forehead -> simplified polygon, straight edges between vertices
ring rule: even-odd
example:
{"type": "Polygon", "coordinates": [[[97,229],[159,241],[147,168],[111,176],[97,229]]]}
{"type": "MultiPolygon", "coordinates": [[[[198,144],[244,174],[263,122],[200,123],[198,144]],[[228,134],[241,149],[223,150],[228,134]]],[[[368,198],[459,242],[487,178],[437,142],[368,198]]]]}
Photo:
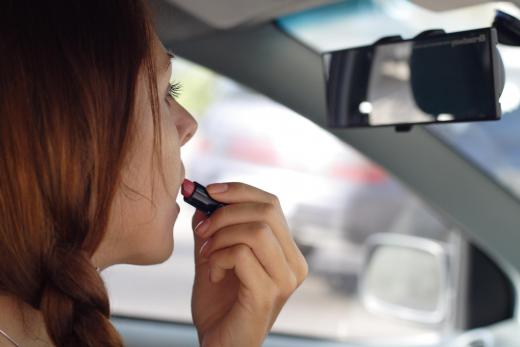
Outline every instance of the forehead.
{"type": "Polygon", "coordinates": [[[157,69],[159,73],[167,71],[169,67],[171,59],[173,58],[172,54],[164,47],[162,43],[159,39],[155,33],[152,37],[152,52],[157,69]]]}

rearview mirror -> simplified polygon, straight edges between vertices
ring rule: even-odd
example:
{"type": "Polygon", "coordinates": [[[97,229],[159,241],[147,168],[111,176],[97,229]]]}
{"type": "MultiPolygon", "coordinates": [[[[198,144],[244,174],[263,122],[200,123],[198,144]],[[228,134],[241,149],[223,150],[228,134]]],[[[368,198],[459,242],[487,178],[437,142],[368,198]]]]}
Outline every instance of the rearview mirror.
{"type": "Polygon", "coordinates": [[[441,30],[434,30],[423,33],[410,40],[404,40],[398,36],[385,38],[370,46],[360,47],[324,53],[323,58],[326,78],[327,106],[327,121],[329,127],[338,128],[385,126],[391,125],[405,127],[415,124],[496,120],[500,119],[501,113],[499,98],[504,86],[504,69],[497,47],[497,34],[494,27],[446,34],[441,30]]]}
{"type": "Polygon", "coordinates": [[[431,324],[437,324],[441,322],[447,317],[449,288],[448,278],[448,263],[446,254],[441,244],[431,240],[407,235],[395,234],[376,234],[368,239],[364,269],[360,283],[360,291],[362,302],[368,310],[420,323],[431,324]]]}

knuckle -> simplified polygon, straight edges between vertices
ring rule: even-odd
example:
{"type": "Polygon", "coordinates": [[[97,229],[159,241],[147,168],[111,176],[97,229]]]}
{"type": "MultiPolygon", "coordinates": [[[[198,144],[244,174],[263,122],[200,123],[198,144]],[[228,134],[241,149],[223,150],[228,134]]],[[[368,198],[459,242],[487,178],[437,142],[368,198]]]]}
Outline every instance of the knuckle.
{"type": "Polygon", "coordinates": [[[295,257],[291,264],[291,268],[292,268],[296,277],[299,286],[308,276],[309,272],[309,266],[305,258],[299,249],[296,246],[296,252],[295,257]]]}
{"type": "Polygon", "coordinates": [[[297,280],[295,275],[291,273],[288,277],[284,284],[280,287],[279,292],[279,298],[283,300],[287,300],[293,293],[294,292],[298,285],[297,280]]]}
{"type": "Polygon", "coordinates": [[[269,204],[270,204],[276,207],[277,206],[281,205],[280,204],[279,198],[275,195],[270,193],[267,193],[268,199],[269,204]]]}
{"type": "Polygon", "coordinates": [[[228,213],[228,212],[225,205],[224,207],[218,209],[213,212],[209,218],[210,218],[212,222],[217,222],[225,218],[225,217],[228,213]]]}
{"type": "Polygon", "coordinates": [[[271,228],[265,223],[259,222],[251,225],[251,229],[249,233],[250,237],[250,238],[254,243],[261,244],[262,242],[270,240],[271,228]]]}
{"type": "Polygon", "coordinates": [[[225,225],[226,221],[229,220],[230,216],[232,216],[232,213],[228,207],[229,206],[225,206],[223,207],[218,209],[213,213],[211,215],[208,219],[210,219],[209,229],[213,230],[218,230],[221,226],[225,225]]]}
{"type": "Polygon", "coordinates": [[[264,203],[260,205],[260,207],[261,215],[266,219],[268,219],[274,216],[276,212],[276,206],[270,203],[264,203]]]}
{"type": "Polygon", "coordinates": [[[250,257],[251,253],[251,249],[247,246],[243,244],[239,244],[241,245],[236,245],[233,249],[233,256],[239,261],[244,261],[248,259],[250,257]]]}
{"type": "Polygon", "coordinates": [[[210,255],[207,260],[210,268],[215,268],[219,262],[219,260],[220,258],[218,253],[214,253],[210,255]]]}
{"type": "Polygon", "coordinates": [[[297,281],[298,285],[302,283],[308,276],[309,272],[309,268],[308,264],[303,256],[302,255],[302,259],[299,264],[297,272],[297,281]]]}
{"type": "Polygon", "coordinates": [[[258,226],[253,226],[249,234],[252,240],[252,241],[257,242],[262,239],[264,238],[264,231],[258,226]]]}
{"type": "Polygon", "coordinates": [[[257,222],[259,223],[254,223],[251,227],[251,232],[253,239],[257,240],[261,240],[266,238],[268,237],[270,232],[270,228],[267,224],[262,222],[257,222]]]}
{"type": "Polygon", "coordinates": [[[298,287],[298,283],[299,284],[295,274],[291,273],[291,274],[288,279],[288,287],[292,294],[297,287],[298,287]]]}

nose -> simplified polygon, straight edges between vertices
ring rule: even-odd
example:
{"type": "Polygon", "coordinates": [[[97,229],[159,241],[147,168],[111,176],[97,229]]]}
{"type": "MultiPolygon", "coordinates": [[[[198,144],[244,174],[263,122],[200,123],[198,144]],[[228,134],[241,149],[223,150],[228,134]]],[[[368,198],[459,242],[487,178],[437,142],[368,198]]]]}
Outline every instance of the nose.
{"type": "Polygon", "coordinates": [[[182,112],[181,116],[177,120],[176,125],[179,136],[180,145],[182,146],[188,142],[192,138],[196,131],[198,126],[197,122],[195,119],[188,111],[181,107],[182,112]]]}

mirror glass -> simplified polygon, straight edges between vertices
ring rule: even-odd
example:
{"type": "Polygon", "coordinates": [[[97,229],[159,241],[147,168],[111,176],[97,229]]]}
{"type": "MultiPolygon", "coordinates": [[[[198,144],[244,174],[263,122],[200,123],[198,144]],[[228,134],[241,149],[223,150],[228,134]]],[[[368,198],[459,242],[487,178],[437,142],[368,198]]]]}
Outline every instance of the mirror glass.
{"type": "Polygon", "coordinates": [[[496,48],[496,40],[490,28],[449,34],[438,34],[430,38],[426,37],[396,42],[389,42],[331,52],[324,55],[327,81],[327,96],[328,122],[330,127],[360,127],[470,121],[495,120],[500,118],[500,109],[498,100],[501,90],[500,58],[496,48]]]}
{"type": "Polygon", "coordinates": [[[439,257],[434,254],[423,250],[412,248],[389,245],[374,247],[368,262],[363,283],[363,293],[369,302],[369,305],[387,309],[415,311],[419,314],[437,313],[442,304],[442,296],[444,288],[444,269],[439,257]]]}

